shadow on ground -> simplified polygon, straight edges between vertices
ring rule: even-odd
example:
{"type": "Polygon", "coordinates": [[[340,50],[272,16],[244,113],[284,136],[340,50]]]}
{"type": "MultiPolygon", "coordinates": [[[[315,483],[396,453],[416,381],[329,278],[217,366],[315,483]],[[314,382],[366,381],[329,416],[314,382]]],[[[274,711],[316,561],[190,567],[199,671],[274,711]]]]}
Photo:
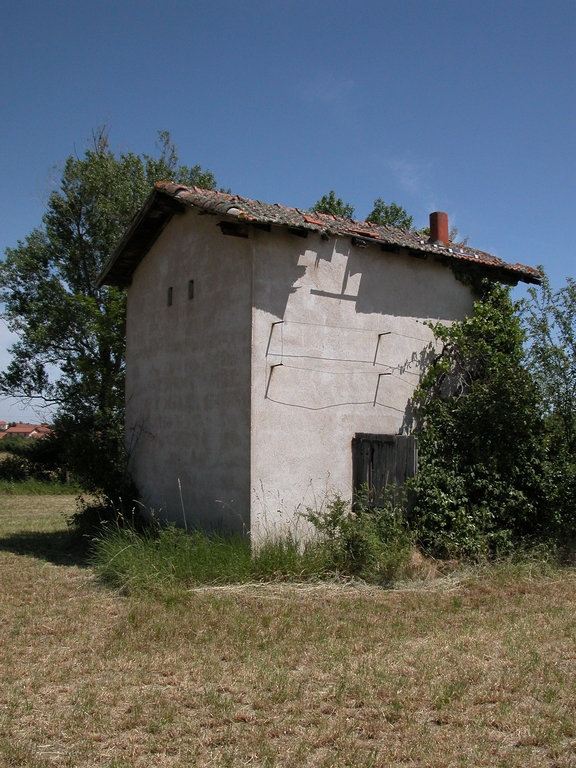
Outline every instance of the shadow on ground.
{"type": "Polygon", "coordinates": [[[70,531],[38,532],[22,531],[0,538],[0,551],[10,552],[15,554],[32,556],[59,565],[88,567],[89,541],[77,533],[70,531]]]}

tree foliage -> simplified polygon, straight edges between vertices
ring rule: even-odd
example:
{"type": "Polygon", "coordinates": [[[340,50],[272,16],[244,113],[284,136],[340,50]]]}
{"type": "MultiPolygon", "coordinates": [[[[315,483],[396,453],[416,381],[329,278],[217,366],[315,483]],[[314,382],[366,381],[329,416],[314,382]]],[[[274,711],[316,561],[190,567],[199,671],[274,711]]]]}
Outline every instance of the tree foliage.
{"type": "MultiPolygon", "coordinates": [[[[374,207],[372,211],[366,219],[366,221],[378,224],[384,224],[393,227],[399,228],[412,229],[413,225],[413,217],[408,215],[406,210],[395,202],[387,205],[381,198],[377,198],[374,202],[374,207]]],[[[349,203],[345,203],[342,198],[337,198],[333,189],[328,194],[319,199],[310,210],[343,218],[353,219],[355,208],[349,203]]]]}
{"type": "Polygon", "coordinates": [[[381,198],[377,198],[374,202],[374,207],[371,213],[367,216],[366,221],[382,225],[387,225],[392,227],[401,228],[409,230],[413,228],[413,216],[409,216],[405,209],[394,201],[387,205],[381,198]]]}
{"type": "Polygon", "coordinates": [[[546,428],[546,441],[550,476],[550,494],[552,502],[562,513],[564,530],[576,532],[576,280],[568,278],[565,286],[554,292],[544,271],[540,266],[543,277],[541,286],[531,288],[523,309],[523,319],[528,338],[527,355],[527,365],[538,386],[546,428]]]}
{"type": "Polygon", "coordinates": [[[330,190],[330,192],[315,203],[315,204],[310,210],[314,212],[322,213],[344,218],[352,219],[355,211],[354,207],[348,203],[346,203],[340,198],[336,198],[334,190],[330,190]]]}
{"type": "Polygon", "coordinates": [[[545,413],[550,428],[572,456],[576,454],[576,281],[569,277],[566,286],[555,292],[551,288],[548,278],[540,266],[543,277],[541,287],[529,289],[529,298],[524,306],[523,317],[529,340],[527,357],[529,367],[540,389],[545,413]]]}
{"type": "Polygon", "coordinates": [[[552,536],[559,531],[561,510],[549,503],[549,476],[540,395],[536,383],[524,363],[524,335],[517,305],[511,301],[509,289],[496,284],[484,283],[483,296],[476,302],[474,316],[450,326],[435,324],[433,330],[441,348],[415,394],[421,422],[419,430],[419,473],[414,484],[416,502],[413,512],[413,522],[423,547],[439,555],[488,555],[507,551],[520,541],[539,540],[552,536]]]}
{"type": "Polygon", "coordinates": [[[61,169],[59,181],[49,196],[41,225],[15,247],[6,249],[6,259],[0,266],[0,299],[4,304],[3,320],[19,338],[11,349],[12,359],[6,371],[0,374],[0,393],[55,410],[60,433],[70,438],[69,459],[77,472],[83,472],[94,487],[102,483],[94,469],[109,466],[112,457],[120,458],[124,395],[125,294],[115,287],[95,287],[97,276],[135,213],[140,207],[156,181],[167,179],[213,189],[216,185],[213,174],[198,167],[180,166],[176,150],[167,132],[159,132],[158,157],[128,153],[116,154],[110,149],[106,131],[101,129],[95,133],[83,156],[68,156],[61,169]]]}
{"type": "MultiPolygon", "coordinates": [[[[461,239],[458,239],[459,235],[459,229],[455,226],[451,226],[449,233],[449,240],[456,245],[468,245],[469,237],[467,236],[461,239]]],[[[418,232],[428,238],[431,236],[430,227],[425,227],[417,230],[418,232]]]]}

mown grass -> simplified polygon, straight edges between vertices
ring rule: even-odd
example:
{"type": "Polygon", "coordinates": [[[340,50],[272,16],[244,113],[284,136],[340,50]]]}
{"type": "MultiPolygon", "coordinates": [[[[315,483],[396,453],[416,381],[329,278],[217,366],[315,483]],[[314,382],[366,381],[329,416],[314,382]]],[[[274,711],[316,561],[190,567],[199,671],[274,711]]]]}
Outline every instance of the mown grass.
{"type": "Polygon", "coordinates": [[[9,552],[18,555],[34,557],[50,563],[65,564],[85,564],[88,552],[88,543],[67,526],[67,521],[76,509],[76,497],[69,495],[44,495],[33,496],[29,494],[15,495],[0,494],[0,554],[9,552]]]}
{"type": "Polygon", "coordinates": [[[76,497],[69,495],[47,495],[43,494],[34,496],[29,494],[16,495],[0,493],[0,536],[3,540],[19,533],[27,534],[34,533],[64,533],[68,530],[67,521],[68,517],[73,514],[76,508],[76,497]]]}
{"type": "MultiPolygon", "coordinates": [[[[23,553],[0,546],[0,765],[29,767],[184,768],[190,766],[255,766],[259,768],[431,766],[438,767],[573,768],[576,751],[576,576],[574,570],[536,559],[452,571],[451,576],[384,589],[357,582],[227,584],[126,594],[103,586],[88,568],[58,565],[41,551],[23,553]]],[[[0,537],[3,543],[16,535],[65,533],[66,525],[59,504],[72,509],[72,498],[0,497],[0,537]]]]}

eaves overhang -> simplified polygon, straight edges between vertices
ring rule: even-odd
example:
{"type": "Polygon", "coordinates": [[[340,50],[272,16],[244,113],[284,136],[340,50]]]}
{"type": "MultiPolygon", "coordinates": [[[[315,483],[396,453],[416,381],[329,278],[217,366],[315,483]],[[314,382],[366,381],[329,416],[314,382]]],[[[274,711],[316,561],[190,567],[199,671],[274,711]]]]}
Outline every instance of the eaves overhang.
{"type": "Polygon", "coordinates": [[[156,240],[175,214],[184,214],[187,207],[184,203],[165,193],[155,188],[150,194],[141,208],[134,217],[125,233],[106,263],[97,279],[96,286],[109,285],[125,288],[131,284],[134,271],[140,262],[148,252],[156,240]]]}

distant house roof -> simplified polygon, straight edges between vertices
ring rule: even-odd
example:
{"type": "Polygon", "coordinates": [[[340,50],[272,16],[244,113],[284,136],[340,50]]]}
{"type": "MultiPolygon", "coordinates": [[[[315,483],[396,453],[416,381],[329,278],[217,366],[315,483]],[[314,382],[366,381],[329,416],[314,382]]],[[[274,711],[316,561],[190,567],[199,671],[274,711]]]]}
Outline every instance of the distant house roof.
{"type": "Polygon", "coordinates": [[[36,426],[35,430],[38,434],[43,436],[46,435],[51,434],[53,430],[49,427],[45,425],[40,425],[36,426]]]}
{"type": "Polygon", "coordinates": [[[424,258],[432,257],[445,263],[456,262],[471,265],[493,279],[514,284],[518,282],[539,283],[541,276],[537,269],[517,263],[510,264],[495,256],[463,245],[433,242],[417,232],[293,208],[277,204],[270,204],[220,192],[185,186],[167,181],[158,182],[143,206],[134,218],[119,244],[107,262],[97,282],[99,286],[105,284],[123,287],[130,285],[133,272],[175,213],[184,213],[187,207],[194,207],[205,213],[218,215],[225,228],[227,222],[267,229],[277,225],[305,238],[310,231],[325,236],[352,237],[354,244],[364,247],[370,244],[380,245],[383,250],[397,254],[407,253],[424,258]]]}
{"type": "Polygon", "coordinates": [[[9,431],[14,434],[27,433],[34,431],[36,429],[37,425],[28,424],[24,423],[20,423],[15,425],[8,428],[9,431]]]}

